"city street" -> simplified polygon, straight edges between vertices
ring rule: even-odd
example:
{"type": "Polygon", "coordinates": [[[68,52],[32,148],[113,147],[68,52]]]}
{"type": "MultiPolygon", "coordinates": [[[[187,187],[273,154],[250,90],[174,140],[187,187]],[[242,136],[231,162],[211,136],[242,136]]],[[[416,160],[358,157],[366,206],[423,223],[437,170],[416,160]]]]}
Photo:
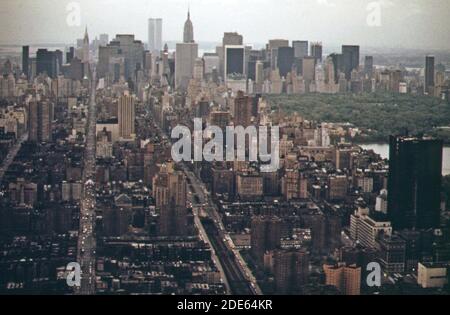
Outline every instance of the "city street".
{"type": "Polygon", "coordinates": [[[86,143],[84,161],[82,200],[80,207],[80,224],[78,244],[78,261],[81,266],[82,273],[81,288],[79,288],[77,293],[84,295],[88,295],[95,294],[95,274],[96,264],[95,266],[96,242],[94,233],[96,214],[95,216],[96,198],[95,184],[96,146],[96,105],[95,101],[96,93],[96,73],[93,72],[91,85],[91,89],[89,105],[89,114],[87,128],[86,143]]]}
{"type": "Polygon", "coordinates": [[[16,142],[9,152],[6,159],[0,167],[0,185],[3,181],[3,178],[6,172],[7,171],[14,160],[20,149],[23,143],[27,141],[28,139],[28,133],[26,133],[16,142]]]}

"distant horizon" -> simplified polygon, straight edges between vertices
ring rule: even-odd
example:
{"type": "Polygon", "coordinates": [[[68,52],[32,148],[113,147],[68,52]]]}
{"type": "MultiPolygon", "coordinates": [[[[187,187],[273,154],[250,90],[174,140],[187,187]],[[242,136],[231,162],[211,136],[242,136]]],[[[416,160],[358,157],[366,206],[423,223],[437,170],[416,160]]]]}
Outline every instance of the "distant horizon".
{"type": "Polygon", "coordinates": [[[220,42],[224,32],[235,31],[242,34],[246,43],[263,43],[272,38],[284,38],[292,40],[308,39],[312,41],[322,41],[324,45],[332,47],[344,44],[356,44],[363,47],[391,48],[400,46],[405,49],[450,50],[448,35],[450,31],[450,2],[445,0],[430,1],[426,0],[302,0],[193,0],[189,1],[181,0],[130,0],[125,4],[119,0],[72,1],[68,0],[3,0],[0,10],[0,43],[56,43],[71,42],[83,37],[85,25],[91,34],[135,34],[137,39],[148,42],[148,18],[163,18],[163,41],[182,41],[182,30],[189,4],[194,28],[195,41],[212,43],[220,42]],[[69,3],[78,3],[80,7],[80,16],[79,25],[71,26],[67,25],[68,7],[69,3]],[[369,25],[371,14],[378,12],[370,8],[374,4],[379,6],[379,16],[375,19],[376,25],[369,25]],[[52,19],[48,18],[48,11],[52,12],[52,19]],[[35,27],[30,27],[30,23],[34,23],[35,27]],[[115,10],[107,10],[109,6],[115,10]]]}
{"type": "MultiPolygon", "coordinates": [[[[383,46],[363,46],[356,43],[345,43],[332,45],[328,45],[322,42],[324,51],[324,54],[336,52],[335,48],[340,50],[341,46],[351,44],[360,46],[361,52],[372,50],[383,50],[383,54],[387,52],[384,50],[399,51],[406,51],[427,53],[426,52],[450,53],[450,49],[440,48],[424,48],[383,46]]],[[[15,43],[1,42],[0,40],[0,47],[20,47],[24,46],[37,47],[41,47],[45,48],[45,46],[52,47],[56,47],[60,46],[69,47],[76,46],[76,41],[71,43],[67,42],[29,42],[15,43]]],[[[204,41],[200,40],[195,42],[201,46],[215,45],[220,46],[223,44],[219,41],[204,41]]],[[[262,49],[272,38],[267,40],[267,43],[244,43],[244,45],[250,46],[256,49],[262,49]]],[[[180,43],[183,41],[177,40],[167,40],[162,43],[167,43],[169,47],[172,45],[174,49],[176,43],[180,43]]],[[[293,41],[298,39],[289,39],[291,46],[293,41]]],[[[149,43],[146,41],[142,41],[145,46],[149,43]]],[[[110,41],[113,37],[109,37],[110,41]]],[[[279,38],[284,39],[288,40],[287,38],[279,38]]],[[[128,35],[134,35],[133,33],[128,35]]],[[[141,40],[138,37],[137,40],[141,40]]],[[[311,39],[309,42],[313,42],[311,39]]]]}

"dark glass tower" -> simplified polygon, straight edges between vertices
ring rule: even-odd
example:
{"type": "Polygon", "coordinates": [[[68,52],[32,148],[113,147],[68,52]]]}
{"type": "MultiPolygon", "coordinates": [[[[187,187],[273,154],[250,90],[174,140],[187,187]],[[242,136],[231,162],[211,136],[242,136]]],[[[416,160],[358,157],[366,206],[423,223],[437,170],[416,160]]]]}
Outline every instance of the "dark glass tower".
{"type": "Polygon", "coordinates": [[[364,69],[364,73],[370,77],[368,78],[371,78],[373,74],[373,64],[374,66],[373,60],[373,56],[366,56],[365,58],[364,69]]]}
{"type": "Polygon", "coordinates": [[[22,49],[22,71],[27,77],[28,79],[29,75],[29,46],[23,46],[22,49]]]}
{"type": "Polygon", "coordinates": [[[347,80],[350,80],[352,71],[356,69],[357,70],[359,66],[360,56],[360,47],[358,46],[352,46],[344,45],[342,47],[343,63],[345,75],[347,80]]]}
{"type": "Polygon", "coordinates": [[[388,215],[395,229],[413,229],[411,228],[424,229],[439,227],[440,211],[440,196],[442,176],[442,162],[443,142],[440,140],[425,138],[417,138],[397,137],[391,136],[390,141],[390,156],[389,171],[388,194],[388,215]]]}
{"type": "Polygon", "coordinates": [[[433,56],[427,56],[426,58],[425,73],[425,92],[432,95],[434,91],[435,81],[435,57],[433,56]]]}
{"type": "Polygon", "coordinates": [[[278,47],[278,52],[277,65],[279,69],[281,78],[282,77],[286,77],[288,73],[292,71],[292,67],[294,63],[294,48],[290,47],[280,47],[279,49],[278,47]]]}
{"type": "MultiPolygon", "coordinates": [[[[40,74],[47,73],[48,76],[55,79],[58,74],[58,67],[60,58],[57,51],[56,52],[52,51],[48,51],[47,49],[40,49],[37,51],[36,64],[37,69],[36,71],[38,75],[40,74]]],[[[61,55],[61,59],[62,61],[62,57],[61,55]]]]}

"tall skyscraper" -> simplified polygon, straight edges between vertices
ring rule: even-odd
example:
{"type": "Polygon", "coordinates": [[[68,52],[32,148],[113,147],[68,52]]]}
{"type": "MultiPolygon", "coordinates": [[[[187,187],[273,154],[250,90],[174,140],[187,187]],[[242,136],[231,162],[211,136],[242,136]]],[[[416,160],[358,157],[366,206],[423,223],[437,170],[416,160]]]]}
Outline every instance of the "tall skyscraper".
{"type": "Polygon", "coordinates": [[[225,48],[225,79],[230,75],[245,75],[245,47],[238,45],[226,45],[225,48]]]}
{"type": "Polygon", "coordinates": [[[235,32],[225,32],[223,38],[222,43],[224,48],[227,45],[243,45],[243,36],[235,32]]]}
{"type": "Polygon", "coordinates": [[[188,11],[187,19],[184,25],[184,33],[183,42],[186,43],[194,43],[194,31],[193,24],[190,18],[190,11],[188,11]]]}
{"type": "Polygon", "coordinates": [[[53,104],[46,100],[39,101],[37,100],[32,100],[29,104],[28,114],[29,116],[28,124],[29,140],[36,142],[48,142],[52,140],[52,131],[53,109],[53,104]]]}
{"type": "Polygon", "coordinates": [[[22,71],[29,79],[29,46],[23,46],[22,49],[22,71]]]}
{"type": "Polygon", "coordinates": [[[247,127],[252,124],[251,123],[252,114],[253,98],[245,95],[242,91],[239,91],[237,97],[235,98],[234,111],[234,122],[235,126],[242,126],[247,127]]]}
{"type": "Polygon", "coordinates": [[[286,75],[291,72],[294,62],[294,48],[290,47],[279,47],[278,50],[277,66],[280,72],[280,76],[284,77],[288,76],[286,75]]]}
{"type": "Polygon", "coordinates": [[[58,55],[58,51],[49,51],[46,49],[38,49],[36,57],[36,73],[37,75],[46,73],[49,77],[54,78],[59,74],[60,64],[58,55]]]}
{"type": "Polygon", "coordinates": [[[198,58],[198,44],[194,43],[193,25],[190,19],[190,12],[188,12],[188,18],[184,26],[184,38],[183,43],[179,43],[176,45],[175,70],[175,85],[176,89],[185,90],[187,89],[189,82],[192,78],[196,59],[198,58]]]}
{"type": "Polygon", "coordinates": [[[281,47],[289,47],[289,40],[279,39],[272,39],[274,40],[269,40],[269,42],[266,47],[268,60],[270,60],[271,68],[273,70],[277,69],[278,49],[281,47]]]}
{"type": "Polygon", "coordinates": [[[90,42],[87,28],[86,26],[82,49],[83,51],[83,57],[82,61],[83,67],[83,73],[84,77],[85,77],[89,76],[90,62],[90,42]]]}
{"type": "Polygon", "coordinates": [[[294,49],[294,54],[295,58],[302,58],[308,56],[308,47],[309,42],[307,41],[294,41],[293,40],[292,45],[294,49]]]}
{"type": "Polygon", "coordinates": [[[86,26],[83,42],[83,58],[82,62],[86,64],[88,64],[90,61],[90,47],[89,49],[90,44],[88,32],[87,28],[86,26]]]}
{"type": "Polygon", "coordinates": [[[344,65],[343,56],[342,54],[338,54],[334,53],[329,56],[330,58],[331,56],[334,67],[335,73],[335,83],[338,83],[339,81],[340,73],[344,72],[344,65]]]}
{"type": "Polygon", "coordinates": [[[430,95],[434,95],[435,79],[435,57],[433,56],[426,56],[425,75],[425,92],[429,94],[430,95]]]}
{"type": "Polygon", "coordinates": [[[373,56],[366,56],[365,59],[364,67],[364,71],[365,75],[366,75],[370,78],[372,77],[373,73],[373,65],[374,67],[373,60],[373,56]]]}
{"type": "Polygon", "coordinates": [[[410,229],[414,228],[421,229],[435,228],[439,226],[440,214],[440,197],[442,174],[442,160],[443,142],[440,140],[425,138],[419,138],[397,137],[391,136],[390,141],[389,179],[388,184],[388,214],[389,218],[392,222],[394,229],[410,229]]]}
{"type": "Polygon", "coordinates": [[[313,57],[304,57],[302,60],[302,74],[305,81],[310,82],[315,80],[315,58],[313,57]]]}
{"type": "Polygon", "coordinates": [[[99,45],[102,46],[106,46],[108,44],[109,40],[109,35],[107,34],[100,34],[99,37],[99,45]]]}
{"type": "Polygon", "coordinates": [[[360,58],[360,48],[359,46],[355,46],[343,45],[342,48],[343,61],[343,65],[345,76],[347,80],[351,80],[351,74],[353,70],[358,70],[359,66],[360,58]]]}
{"type": "Polygon", "coordinates": [[[127,95],[122,95],[119,99],[118,110],[119,134],[122,139],[127,140],[133,139],[135,132],[135,106],[134,97],[127,95]]]}
{"type": "Polygon", "coordinates": [[[161,165],[160,170],[157,175],[153,178],[153,196],[155,200],[157,209],[160,211],[159,232],[161,236],[184,236],[187,232],[186,191],[187,193],[186,180],[182,172],[174,171],[172,162],[171,163],[161,165]]]}
{"type": "Polygon", "coordinates": [[[66,52],[66,63],[71,63],[72,61],[75,57],[75,49],[74,47],[70,47],[68,52],[66,52]]]}
{"type": "Polygon", "coordinates": [[[163,20],[160,18],[152,18],[150,19],[149,20],[148,39],[149,51],[151,52],[155,52],[159,53],[162,49],[163,48],[162,43],[162,28],[163,20]]]}
{"type": "Polygon", "coordinates": [[[259,85],[262,85],[264,81],[264,63],[260,60],[256,62],[255,69],[255,83],[259,85]]]}
{"type": "Polygon", "coordinates": [[[322,43],[318,42],[315,42],[311,43],[311,56],[315,58],[316,63],[322,62],[322,58],[323,50],[322,43]]]}
{"type": "Polygon", "coordinates": [[[222,74],[224,78],[226,78],[225,69],[225,53],[226,55],[225,48],[227,46],[243,46],[243,36],[235,32],[225,32],[222,41],[222,45],[221,47],[217,47],[217,50],[220,62],[219,69],[221,76],[222,74]]]}
{"type": "Polygon", "coordinates": [[[100,46],[99,51],[99,60],[97,68],[98,76],[100,78],[108,77],[113,81],[117,81],[122,77],[126,80],[131,80],[136,83],[136,74],[137,70],[142,70],[144,66],[144,46],[141,40],[136,40],[134,35],[123,34],[119,34],[106,46],[100,46]]]}

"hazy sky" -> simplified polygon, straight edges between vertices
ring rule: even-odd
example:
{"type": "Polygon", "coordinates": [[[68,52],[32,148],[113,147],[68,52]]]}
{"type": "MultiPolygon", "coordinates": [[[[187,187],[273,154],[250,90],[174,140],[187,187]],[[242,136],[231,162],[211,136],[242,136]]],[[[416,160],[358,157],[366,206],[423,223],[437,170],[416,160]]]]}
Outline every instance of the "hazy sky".
{"type": "Polygon", "coordinates": [[[12,44],[35,43],[70,43],[83,35],[84,25],[88,25],[91,38],[101,33],[108,33],[110,37],[118,33],[134,33],[140,40],[147,41],[147,21],[149,17],[160,17],[164,19],[164,40],[180,40],[188,6],[190,5],[196,40],[220,42],[224,31],[237,31],[243,35],[246,43],[264,43],[270,38],[302,39],[322,41],[324,45],[357,44],[374,47],[394,47],[450,49],[450,0],[444,0],[77,0],[0,0],[0,42],[12,44]],[[67,5],[72,2],[79,2],[81,9],[81,27],[69,27],[66,21],[68,13],[67,5]],[[381,26],[368,26],[367,17],[374,9],[368,10],[368,5],[373,2],[379,3],[381,7],[381,26]]]}

